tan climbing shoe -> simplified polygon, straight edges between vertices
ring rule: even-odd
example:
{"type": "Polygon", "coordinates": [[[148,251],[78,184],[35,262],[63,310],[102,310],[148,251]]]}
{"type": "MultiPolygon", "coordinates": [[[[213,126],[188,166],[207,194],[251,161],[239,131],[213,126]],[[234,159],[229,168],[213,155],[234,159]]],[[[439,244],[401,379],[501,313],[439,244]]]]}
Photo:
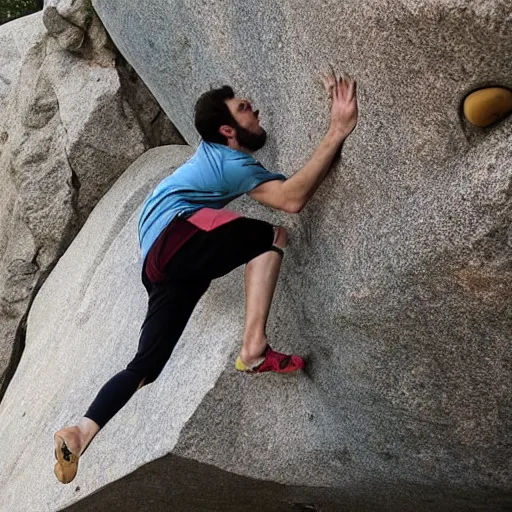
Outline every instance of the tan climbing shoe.
{"type": "Polygon", "coordinates": [[[478,90],[468,95],[464,101],[463,109],[466,119],[472,124],[479,127],[484,127],[498,121],[507,115],[512,112],[512,91],[502,87],[491,87],[478,90]]]}
{"type": "Polygon", "coordinates": [[[71,452],[67,446],[64,439],[56,434],[54,437],[55,451],[55,455],[58,462],[55,464],[54,471],[59,481],[65,484],[70,483],[75,477],[77,472],[79,456],[71,452]]]}

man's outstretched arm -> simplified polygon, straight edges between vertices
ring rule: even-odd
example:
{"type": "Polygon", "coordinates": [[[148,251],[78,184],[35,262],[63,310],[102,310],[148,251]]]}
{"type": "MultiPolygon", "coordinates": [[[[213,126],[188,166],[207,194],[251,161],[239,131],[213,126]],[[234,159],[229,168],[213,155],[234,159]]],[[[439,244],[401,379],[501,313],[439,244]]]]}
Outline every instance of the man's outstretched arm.
{"type": "Polygon", "coordinates": [[[357,105],[356,84],[353,80],[337,79],[331,74],[323,78],[326,89],[330,91],[332,96],[331,123],[328,132],[311,157],[305,165],[291,177],[284,181],[273,181],[267,182],[253,189],[249,194],[252,198],[265,205],[291,213],[298,213],[306,205],[326,176],[336,155],[340,149],[344,141],[350,134],[356,125],[358,112],[357,105]]]}

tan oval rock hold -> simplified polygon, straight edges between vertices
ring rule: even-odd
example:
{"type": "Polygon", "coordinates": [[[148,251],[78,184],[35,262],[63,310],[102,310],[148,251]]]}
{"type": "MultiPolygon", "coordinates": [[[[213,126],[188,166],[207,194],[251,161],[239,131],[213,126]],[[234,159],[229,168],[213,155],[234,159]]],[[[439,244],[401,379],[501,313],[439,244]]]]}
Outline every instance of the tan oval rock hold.
{"type": "Polygon", "coordinates": [[[512,91],[506,88],[500,87],[491,87],[478,90],[468,95],[464,101],[463,109],[466,119],[472,124],[476,126],[483,127],[487,126],[503,118],[512,112],[512,91]]]}

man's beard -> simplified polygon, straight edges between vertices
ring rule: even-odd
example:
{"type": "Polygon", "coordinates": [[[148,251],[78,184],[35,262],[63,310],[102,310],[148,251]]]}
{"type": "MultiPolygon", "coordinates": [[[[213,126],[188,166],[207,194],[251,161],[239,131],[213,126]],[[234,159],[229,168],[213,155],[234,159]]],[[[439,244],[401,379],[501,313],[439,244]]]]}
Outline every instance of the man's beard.
{"type": "Polygon", "coordinates": [[[254,152],[262,148],[266,141],[267,135],[266,131],[262,128],[260,133],[256,134],[244,128],[237,124],[236,128],[237,140],[240,146],[254,152]]]}

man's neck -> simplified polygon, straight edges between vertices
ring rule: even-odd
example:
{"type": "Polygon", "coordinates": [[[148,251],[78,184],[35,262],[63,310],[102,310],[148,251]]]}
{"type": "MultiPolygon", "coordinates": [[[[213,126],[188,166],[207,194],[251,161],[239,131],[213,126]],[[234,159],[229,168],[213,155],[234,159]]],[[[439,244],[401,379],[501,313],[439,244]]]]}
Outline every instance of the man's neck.
{"type": "Polygon", "coordinates": [[[240,145],[236,139],[228,139],[227,146],[238,151],[243,152],[247,154],[252,155],[253,152],[248,149],[241,146],[240,145]]]}

